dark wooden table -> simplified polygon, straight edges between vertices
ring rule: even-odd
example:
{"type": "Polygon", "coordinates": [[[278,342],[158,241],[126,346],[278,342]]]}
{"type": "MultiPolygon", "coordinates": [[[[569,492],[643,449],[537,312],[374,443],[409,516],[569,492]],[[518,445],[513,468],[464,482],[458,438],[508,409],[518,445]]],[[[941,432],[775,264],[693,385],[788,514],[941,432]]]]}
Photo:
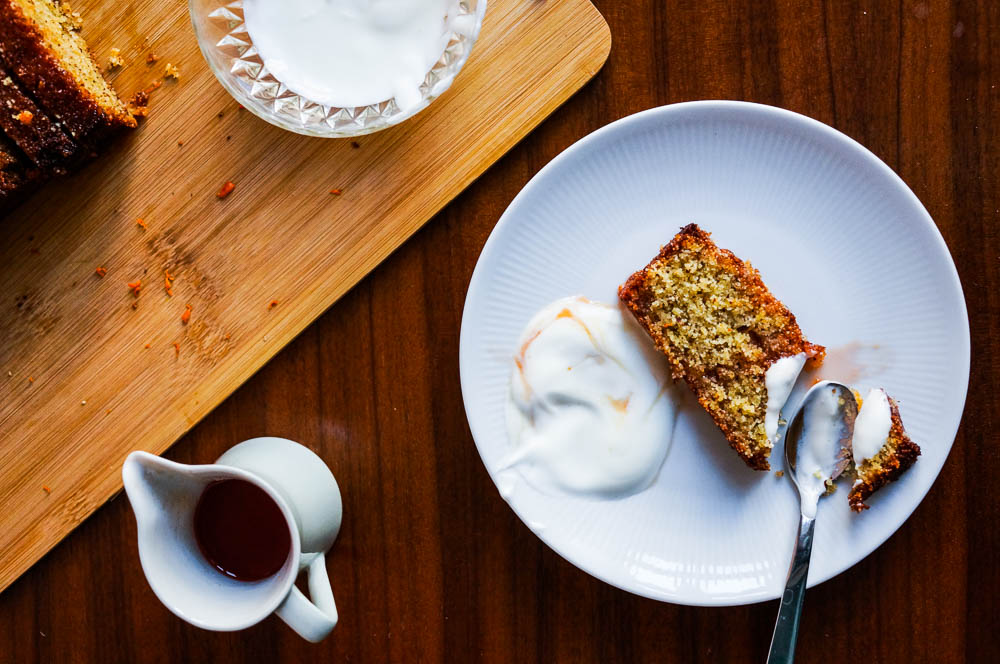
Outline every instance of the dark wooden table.
{"type": "Polygon", "coordinates": [[[486,174],[174,447],[168,457],[184,462],[209,462],[234,443],[258,435],[284,436],[306,443],[326,459],[344,486],[345,523],[329,564],[342,619],[331,638],[319,645],[306,644],[274,617],[243,633],[207,633],[181,622],[159,604],[144,580],[136,554],[135,521],[122,494],[101,509],[0,597],[0,662],[224,662],[235,661],[472,662],[763,662],[776,613],[776,602],[736,608],[688,608],[637,598],[587,576],[546,548],[513,515],[492,485],[471,441],[460,394],[457,347],[464,295],[478,254],[501,212],[533,174],[575,140],[621,116],[666,103],[709,98],[744,99],[780,106],[820,119],[860,141],[898,172],[925,204],[951,249],[964,285],[971,320],[973,360],[967,414],[947,463],[927,497],[896,535],[859,565],[808,593],[799,646],[801,662],[999,662],[1000,445],[1000,89],[1000,1],[740,0],[604,0],[597,3],[610,24],[615,41],[610,61],[597,78],[486,174]]]}

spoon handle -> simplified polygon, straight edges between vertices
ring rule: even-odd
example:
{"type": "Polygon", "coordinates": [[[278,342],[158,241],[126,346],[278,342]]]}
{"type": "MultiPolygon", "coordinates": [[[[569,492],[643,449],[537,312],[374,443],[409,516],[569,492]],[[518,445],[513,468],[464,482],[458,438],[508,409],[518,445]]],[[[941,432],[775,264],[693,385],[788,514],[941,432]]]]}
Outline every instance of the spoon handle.
{"type": "Polygon", "coordinates": [[[795,547],[785,588],[782,596],[767,663],[772,664],[793,664],[802,606],[804,599],[815,526],[815,518],[801,515],[795,547]]]}

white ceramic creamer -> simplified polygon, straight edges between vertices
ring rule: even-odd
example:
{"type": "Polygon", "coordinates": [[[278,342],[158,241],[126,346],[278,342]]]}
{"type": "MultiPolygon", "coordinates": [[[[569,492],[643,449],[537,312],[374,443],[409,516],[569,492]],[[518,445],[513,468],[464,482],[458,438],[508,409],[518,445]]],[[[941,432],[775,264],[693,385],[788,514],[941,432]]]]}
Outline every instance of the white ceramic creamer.
{"type": "Polygon", "coordinates": [[[325,554],[337,537],[342,519],[342,502],[338,484],[325,462],[308,448],[287,439],[267,437],[248,440],[229,449],[212,465],[184,465],[144,452],[131,452],[122,467],[124,486],[137,520],[139,554],[143,570],[155,594],[174,614],[199,627],[222,632],[249,628],[274,612],[302,637],[315,643],[326,637],[338,622],[337,610],[326,569],[325,554]],[[291,546],[283,566],[274,574],[259,581],[248,582],[230,578],[218,572],[204,557],[195,538],[193,523],[195,508],[207,484],[230,479],[245,480],[264,490],[280,509],[289,527],[291,546]],[[307,569],[310,599],[294,586],[294,580],[303,569],[307,569]]]}

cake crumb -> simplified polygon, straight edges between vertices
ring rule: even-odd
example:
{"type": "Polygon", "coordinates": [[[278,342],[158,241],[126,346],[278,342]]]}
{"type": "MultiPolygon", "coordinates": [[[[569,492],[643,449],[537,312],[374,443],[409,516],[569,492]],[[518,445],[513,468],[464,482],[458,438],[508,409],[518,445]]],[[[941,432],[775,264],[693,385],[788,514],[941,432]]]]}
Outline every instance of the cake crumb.
{"type": "Polygon", "coordinates": [[[69,3],[65,2],[61,2],[61,11],[62,15],[59,22],[67,29],[71,31],[78,31],[82,29],[83,22],[80,13],[73,10],[69,3]]]}
{"type": "Polygon", "coordinates": [[[180,72],[178,68],[174,65],[170,63],[166,63],[164,77],[167,78],[171,78],[175,80],[179,80],[180,72]]]}
{"type": "Polygon", "coordinates": [[[127,109],[130,114],[136,117],[147,117],[148,113],[149,97],[149,93],[143,90],[135,93],[127,104],[127,109]]]}
{"type": "Polygon", "coordinates": [[[87,402],[85,401],[87,400],[81,400],[80,404],[82,405],[80,406],[85,406],[87,402]]]}
{"type": "Polygon", "coordinates": [[[152,52],[149,52],[146,57],[147,64],[152,64],[159,60],[159,56],[152,52]]]}
{"type": "Polygon", "coordinates": [[[109,69],[113,70],[121,67],[124,65],[124,61],[121,56],[121,52],[119,48],[111,48],[111,54],[109,58],[108,63],[109,69]]]}
{"type": "Polygon", "coordinates": [[[784,471],[782,470],[778,470],[775,472],[775,476],[779,478],[783,477],[784,475],[784,471]]]}

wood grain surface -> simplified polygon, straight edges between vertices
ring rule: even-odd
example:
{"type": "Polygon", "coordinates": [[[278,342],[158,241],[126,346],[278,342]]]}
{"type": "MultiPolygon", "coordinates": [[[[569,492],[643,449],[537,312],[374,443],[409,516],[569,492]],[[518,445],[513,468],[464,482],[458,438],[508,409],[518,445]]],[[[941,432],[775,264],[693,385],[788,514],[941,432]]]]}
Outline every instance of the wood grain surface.
{"type": "Polygon", "coordinates": [[[132,448],[161,452],[218,404],[451,199],[590,78],[605,61],[611,43],[606,24],[588,0],[536,3],[494,0],[470,59],[449,91],[409,122],[353,141],[302,137],[266,124],[239,107],[218,84],[198,50],[185,3],[84,1],[73,5],[87,17],[85,35],[98,58],[119,47],[127,65],[114,71],[115,85],[124,95],[162,79],[163,86],[153,91],[150,116],[109,154],[71,179],[52,182],[0,224],[0,246],[8,308],[0,323],[0,458],[0,505],[0,591],[121,487],[120,463],[132,448]],[[217,193],[226,180],[236,182],[233,192],[220,201],[217,193]],[[180,68],[180,80],[163,79],[168,63],[180,68]],[[138,281],[143,288],[135,298],[126,285],[138,281]],[[165,291],[169,273],[173,297],[165,291]]]}
{"type": "Polygon", "coordinates": [[[892,538],[857,566],[808,592],[799,645],[801,662],[1000,662],[1000,622],[996,608],[1000,582],[1000,498],[995,486],[1000,472],[1000,135],[1000,3],[990,0],[943,2],[827,0],[597,0],[615,38],[610,60],[598,76],[174,446],[167,456],[183,462],[207,462],[239,440],[265,433],[303,441],[327,459],[344,488],[345,522],[329,564],[342,619],[330,639],[316,646],[303,642],[274,617],[240,634],[211,634],[182,623],[159,604],[143,579],[136,553],[134,520],[124,496],[114,498],[0,596],[0,662],[721,662],[764,662],[777,602],[735,608],[688,608],[633,597],[576,570],[539,542],[514,516],[494,488],[475,451],[464,415],[458,380],[458,335],[464,295],[479,251],[504,208],[533,174],[573,141],[619,117],[665,103],[707,98],[743,99],[778,105],[823,120],[863,143],[904,177],[935,219],[955,259],[966,292],[973,336],[973,362],[967,412],[951,455],[926,499],[892,538]]]}

